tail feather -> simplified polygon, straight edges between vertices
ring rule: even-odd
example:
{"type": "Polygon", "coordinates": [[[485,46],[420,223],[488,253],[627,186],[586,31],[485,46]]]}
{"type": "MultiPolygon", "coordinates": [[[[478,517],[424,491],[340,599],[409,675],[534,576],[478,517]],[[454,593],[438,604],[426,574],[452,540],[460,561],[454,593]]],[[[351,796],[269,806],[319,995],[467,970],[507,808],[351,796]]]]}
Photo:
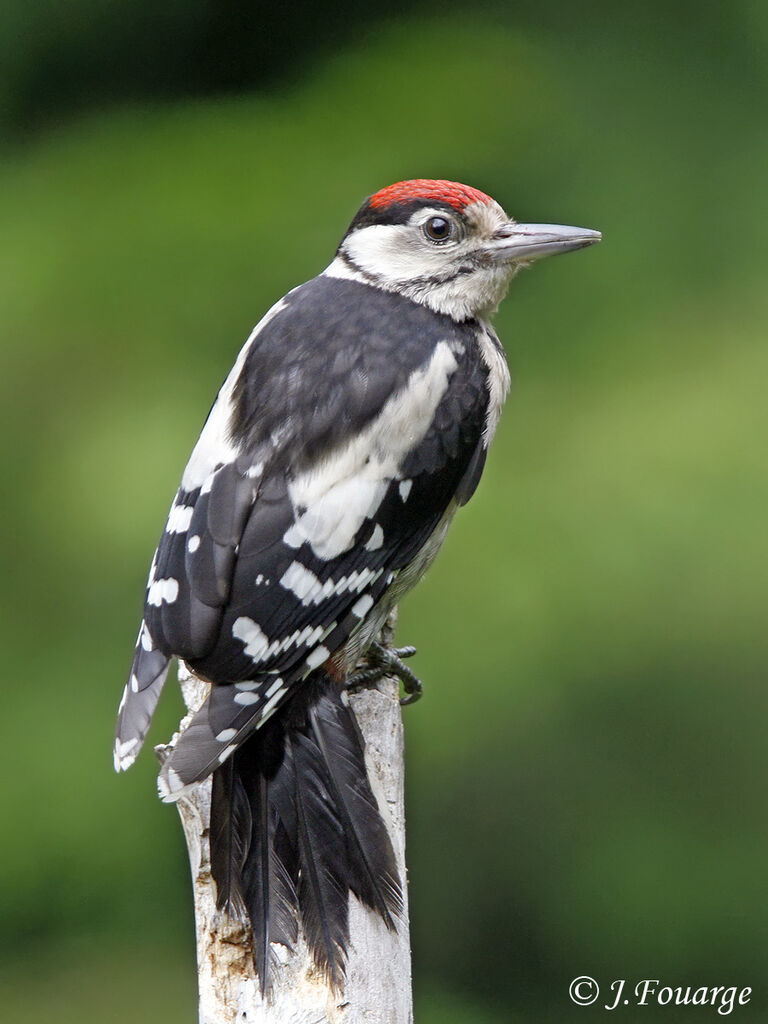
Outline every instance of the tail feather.
{"type": "Polygon", "coordinates": [[[211,810],[211,868],[217,887],[217,906],[236,918],[250,921],[252,931],[254,964],[263,994],[268,990],[275,954],[272,944],[276,942],[294,950],[298,937],[298,862],[296,849],[282,820],[281,813],[292,823],[286,793],[294,791],[294,768],[285,746],[282,728],[278,725],[266,725],[255,740],[245,744],[214,773],[211,810]],[[244,806],[239,814],[234,801],[242,798],[244,806]]]}
{"type": "Polygon", "coordinates": [[[262,774],[257,780],[250,795],[253,819],[252,842],[250,854],[243,873],[243,886],[247,894],[249,915],[253,938],[253,956],[256,969],[263,991],[268,977],[270,954],[270,920],[272,913],[272,859],[270,816],[268,800],[268,781],[262,774]]]}
{"type": "Polygon", "coordinates": [[[210,849],[212,874],[217,881],[217,909],[227,911],[234,919],[247,920],[243,884],[243,870],[249,855],[253,827],[251,806],[242,778],[235,772],[232,759],[215,773],[212,780],[210,849]]]}
{"type": "Polygon", "coordinates": [[[298,853],[282,822],[277,822],[273,842],[274,857],[273,864],[273,897],[271,903],[270,941],[280,943],[293,951],[298,939],[298,919],[297,915],[298,897],[297,892],[299,873],[298,853]]]}
{"type": "Polygon", "coordinates": [[[238,917],[243,906],[252,929],[254,963],[263,993],[268,991],[274,964],[274,942],[295,949],[300,924],[316,966],[337,992],[343,985],[349,940],[349,892],[381,916],[388,928],[394,928],[402,907],[402,891],[391,842],[367,779],[362,738],[353,713],[326,679],[317,685],[306,688],[286,711],[260,728],[214,774],[211,816],[212,873],[218,887],[218,905],[238,917]],[[243,794],[247,795],[248,815],[243,811],[243,794]]]}
{"type": "Polygon", "coordinates": [[[349,935],[348,896],[349,892],[347,850],[341,823],[335,807],[328,799],[327,779],[323,777],[318,748],[309,737],[300,734],[292,738],[296,769],[296,793],[300,870],[298,896],[304,934],[315,964],[335,990],[339,990],[344,976],[349,935]]]}
{"type": "Polygon", "coordinates": [[[261,931],[269,933],[269,942],[278,942],[293,950],[298,940],[298,899],[297,894],[299,867],[295,820],[296,814],[292,796],[295,788],[295,767],[290,749],[283,739],[281,730],[274,728],[264,737],[260,752],[267,755],[271,766],[279,757],[279,766],[262,768],[259,774],[258,785],[251,786],[251,792],[257,794],[261,814],[253,813],[252,849],[261,841],[265,849],[260,858],[253,858],[254,863],[268,864],[268,872],[264,872],[264,881],[257,875],[255,885],[250,874],[250,862],[246,866],[244,878],[249,912],[252,922],[261,914],[268,920],[261,931]],[[259,895],[269,881],[267,901],[260,902],[259,895]]]}
{"type": "Polygon", "coordinates": [[[272,814],[273,894],[270,907],[271,913],[270,931],[271,941],[279,942],[293,950],[298,940],[298,905],[299,859],[297,823],[297,810],[295,801],[296,771],[292,748],[281,737],[282,759],[279,771],[269,781],[269,802],[272,814]]]}
{"type": "Polygon", "coordinates": [[[342,822],[344,834],[349,845],[350,887],[360,901],[379,914],[391,930],[395,928],[394,917],[402,914],[403,902],[394,853],[386,826],[381,816],[367,777],[362,741],[353,712],[340,701],[322,697],[310,712],[312,730],[330,779],[336,808],[342,822]]]}
{"type": "Polygon", "coordinates": [[[274,956],[272,943],[280,943],[293,951],[298,937],[297,902],[296,884],[283,860],[285,853],[277,831],[278,821],[269,801],[270,781],[262,774],[251,792],[252,828],[250,855],[243,869],[243,887],[253,938],[254,963],[263,994],[268,988],[274,956]]]}

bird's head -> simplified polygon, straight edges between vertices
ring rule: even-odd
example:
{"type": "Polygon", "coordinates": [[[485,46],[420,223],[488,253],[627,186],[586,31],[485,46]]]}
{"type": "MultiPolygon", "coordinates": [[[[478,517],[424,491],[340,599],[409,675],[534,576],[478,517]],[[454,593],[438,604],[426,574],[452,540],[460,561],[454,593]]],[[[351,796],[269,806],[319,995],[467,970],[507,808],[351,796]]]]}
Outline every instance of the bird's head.
{"type": "Polygon", "coordinates": [[[497,308],[515,271],[544,256],[574,250],[598,242],[602,236],[595,230],[557,225],[518,223],[507,216],[499,204],[479,190],[450,181],[421,179],[399,182],[372,195],[359,210],[344,237],[329,271],[338,276],[354,276],[383,289],[394,291],[458,320],[486,316],[497,308]]]}

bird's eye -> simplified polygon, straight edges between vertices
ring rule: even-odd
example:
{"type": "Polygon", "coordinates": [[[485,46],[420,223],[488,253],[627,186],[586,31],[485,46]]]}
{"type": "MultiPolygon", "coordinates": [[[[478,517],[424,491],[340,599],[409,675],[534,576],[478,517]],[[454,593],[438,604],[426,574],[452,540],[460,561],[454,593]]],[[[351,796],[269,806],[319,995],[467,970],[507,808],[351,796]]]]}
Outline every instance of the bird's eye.
{"type": "Polygon", "coordinates": [[[442,242],[451,238],[454,233],[454,225],[452,221],[444,217],[436,216],[428,219],[424,225],[424,232],[428,239],[434,242],[442,242]]]}

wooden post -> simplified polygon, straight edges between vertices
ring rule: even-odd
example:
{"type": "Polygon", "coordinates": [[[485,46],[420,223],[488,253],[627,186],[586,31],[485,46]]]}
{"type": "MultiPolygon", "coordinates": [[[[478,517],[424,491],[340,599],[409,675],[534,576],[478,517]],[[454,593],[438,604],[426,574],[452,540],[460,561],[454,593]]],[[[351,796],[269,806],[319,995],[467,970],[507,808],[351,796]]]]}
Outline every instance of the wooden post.
{"type": "MultiPolygon", "coordinates": [[[[350,941],[346,984],[342,995],[334,994],[314,969],[302,937],[294,954],[278,944],[274,947],[280,955],[269,1002],[261,998],[252,960],[250,930],[216,910],[216,888],[210,872],[209,835],[211,780],[206,780],[177,802],[189,852],[194,895],[199,989],[199,1024],[412,1024],[411,970],[405,864],[404,777],[404,747],[398,682],[387,678],[377,688],[352,695],[351,702],[365,739],[369,778],[390,834],[404,888],[404,913],[396,933],[389,931],[379,917],[350,897],[350,941]]],[[[161,761],[166,758],[194,713],[202,704],[210,688],[180,664],[179,674],[183,696],[189,712],[170,744],[155,748],[161,761]]]]}

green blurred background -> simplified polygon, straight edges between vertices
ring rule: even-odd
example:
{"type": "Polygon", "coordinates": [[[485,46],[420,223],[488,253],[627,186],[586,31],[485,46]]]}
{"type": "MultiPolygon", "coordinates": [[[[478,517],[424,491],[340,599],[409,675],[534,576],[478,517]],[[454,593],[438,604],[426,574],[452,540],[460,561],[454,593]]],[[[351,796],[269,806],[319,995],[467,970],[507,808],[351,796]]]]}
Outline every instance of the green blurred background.
{"type": "MultiPolygon", "coordinates": [[[[151,751],[123,778],[110,769],[113,720],[137,627],[148,561],[203,414],[251,326],[284,291],[322,269],[363,196],[401,177],[455,177],[492,193],[516,217],[601,228],[603,245],[520,275],[496,320],[513,369],[514,386],[483,483],[427,580],[401,608],[400,640],[416,644],[427,697],[407,714],[409,853],[417,1024],[598,1021],[607,1011],[574,1008],[566,992],[574,975],[680,984],[753,986],[752,1002],[732,1014],[741,1021],[768,1020],[766,584],[768,580],[766,430],[768,4],[753,0],[713,3],[501,3],[471,10],[454,2],[376,16],[361,7],[193,2],[5,0],[0,35],[0,313],[5,529],[4,654],[0,1015],[11,1022],[188,1022],[195,1018],[194,947],[186,861],[175,811],[156,802],[151,751]]],[[[621,1019],[716,1019],[714,1008],[618,1010],[621,1019]]],[[[151,737],[160,743],[179,719],[180,699],[170,686],[151,737]]]]}

